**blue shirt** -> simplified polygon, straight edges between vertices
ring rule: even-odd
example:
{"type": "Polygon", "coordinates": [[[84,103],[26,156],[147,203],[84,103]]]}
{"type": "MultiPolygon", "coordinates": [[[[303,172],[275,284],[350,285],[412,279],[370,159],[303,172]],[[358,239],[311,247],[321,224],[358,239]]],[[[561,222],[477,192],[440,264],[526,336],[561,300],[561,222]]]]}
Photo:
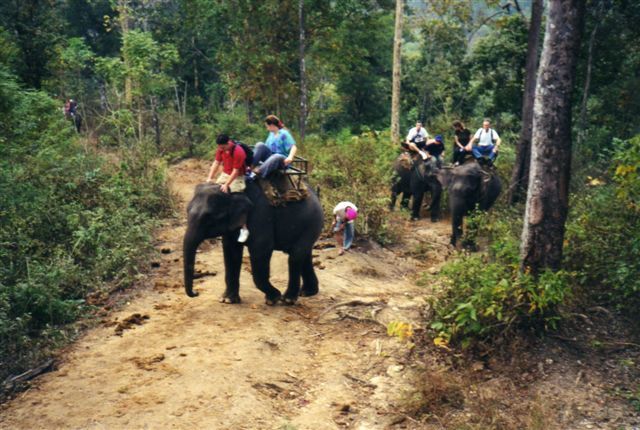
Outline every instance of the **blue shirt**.
{"type": "Polygon", "coordinates": [[[296,145],[296,142],[288,131],[284,129],[280,129],[277,136],[272,132],[270,132],[265,144],[274,154],[280,154],[286,157],[289,155],[292,146],[296,145]]]}

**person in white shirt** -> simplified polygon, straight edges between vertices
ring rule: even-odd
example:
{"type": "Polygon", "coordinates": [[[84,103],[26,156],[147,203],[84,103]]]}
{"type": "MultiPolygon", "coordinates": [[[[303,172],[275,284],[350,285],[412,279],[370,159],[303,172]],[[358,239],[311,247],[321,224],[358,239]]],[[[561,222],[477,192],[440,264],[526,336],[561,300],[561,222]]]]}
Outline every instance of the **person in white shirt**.
{"type": "Polygon", "coordinates": [[[345,251],[349,250],[353,241],[354,235],[354,219],[357,217],[358,211],[357,207],[352,203],[348,201],[342,201],[336,205],[333,211],[334,216],[334,220],[331,226],[332,230],[335,234],[335,238],[339,247],[342,246],[339,252],[339,255],[343,255],[345,251]]]}
{"type": "Polygon", "coordinates": [[[490,120],[484,119],[482,128],[478,129],[474,136],[470,141],[465,149],[472,152],[473,156],[478,160],[488,157],[491,165],[493,163],[496,157],[501,143],[501,139],[497,132],[490,127],[490,120]],[[473,144],[477,142],[477,146],[473,144]]]}
{"type": "Polygon", "coordinates": [[[410,129],[405,142],[409,149],[420,154],[423,159],[429,158],[427,154],[423,150],[428,139],[429,139],[429,135],[426,129],[423,127],[422,122],[418,121],[414,127],[410,129]]]}

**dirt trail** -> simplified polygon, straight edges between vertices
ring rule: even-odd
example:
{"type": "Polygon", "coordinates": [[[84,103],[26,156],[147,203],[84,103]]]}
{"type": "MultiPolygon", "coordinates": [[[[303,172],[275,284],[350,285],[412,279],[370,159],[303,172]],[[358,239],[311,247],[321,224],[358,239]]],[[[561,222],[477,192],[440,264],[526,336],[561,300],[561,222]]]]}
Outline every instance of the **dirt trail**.
{"type": "MultiPolygon", "coordinates": [[[[360,249],[338,258],[336,248],[314,250],[321,293],[313,298],[302,298],[295,307],[266,307],[262,294],[254,287],[246,264],[241,277],[242,305],[223,305],[217,301],[224,288],[222,253],[218,242],[203,244],[197,256],[196,270],[218,273],[195,280],[199,297],[191,300],[183,293],[181,247],[185,224],[182,210],[178,219],[168,221],[157,237],[157,248],[171,251],[159,256],[160,266],[149,275],[153,287],[145,290],[108,318],[110,322],[90,331],[72,347],[56,371],[43,376],[27,391],[3,407],[0,427],[13,429],[62,428],[102,429],[143,428],[278,429],[383,429],[397,421],[397,407],[407,383],[402,359],[407,349],[397,338],[388,337],[384,325],[394,320],[419,324],[424,292],[411,281],[416,261],[381,248],[360,249]],[[126,324],[114,325],[137,313],[141,314],[126,324]],[[338,305],[355,299],[357,306],[338,305]]],[[[185,205],[208,166],[192,159],[170,169],[172,187],[185,205]]],[[[449,229],[447,223],[420,223],[411,228],[415,246],[419,246],[421,236],[442,260],[449,229]]],[[[287,278],[286,257],[276,252],[272,262],[272,283],[283,291],[287,278]]]]}

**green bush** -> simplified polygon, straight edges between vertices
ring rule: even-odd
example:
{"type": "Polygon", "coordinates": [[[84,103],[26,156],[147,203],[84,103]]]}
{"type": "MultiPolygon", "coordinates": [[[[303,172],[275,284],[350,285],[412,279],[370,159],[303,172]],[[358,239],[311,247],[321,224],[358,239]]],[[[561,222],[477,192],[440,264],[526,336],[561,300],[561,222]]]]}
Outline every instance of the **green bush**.
{"type": "Polygon", "coordinates": [[[548,329],[555,328],[558,319],[557,306],[563,302],[568,293],[571,277],[569,272],[543,272],[537,279],[528,273],[521,273],[519,269],[519,258],[518,223],[511,223],[515,214],[504,211],[498,214],[477,214],[468,222],[470,234],[488,236],[490,244],[486,253],[464,254],[444,265],[440,273],[433,278],[425,275],[421,282],[435,281],[436,291],[430,302],[435,314],[431,328],[437,332],[439,342],[459,342],[465,347],[477,340],[486,340],[510,333],[515,328],[528,327],[548,329]]]}
{"type": "Polygon", "coordinates": [[[613,304],[630,311],[636,309],[640,302],[640,189],[638,178],[640,167],[640,136],[628,141],[616,141],[612,161],[610,177],[598,178],[587,178],[586,184],[580,192],[573,196],[571,204],[572,211],[567,225],[565,257],[567,267],[580,272],[579,284],[584,292],[605,304],[613,304]]]}
{"type": "Polygon", "coordinates": [[[314,185],[321,189],[321,198],[325,212],[325,221],[330,224],[333,218],[332,210],[337,203],[348,199],[358,206],[360,215],[356,220],[356,229],[358,233],[367,235],[382,243],[390,243],[397,239],[397,233],[390,224],[388,209],[393,161],[398,153],[398,147],[390,142],[389,134],[367,131],[358,136],[352,136],[348,130],[343,130],[336,138],[323,140],[316,136],[309,136],[299,154],[312,161],[312,173],[311,178],[314,185]]]}
{"type": "Polygon", "coordinates": [[[165,182],[164,167],[152,161],[153,152],[143,146],[128,149],[119,156],[120,165],[115,165],[79,145],[71,123],[65,122],[54,100],[43,94],[21,90],[11,76],[5,73],[0,80],[0,114],[7,119],[0,127],[0,310],[0,379],[25,368],[46,351],[46,347],[64,338],[63,325],[73,321],[87,309],[85,298],[91,292],[129,285],[135,278],[138,263],[151,249],[151,230],[154,218],[167,213],[171,202],[165,182]]]}

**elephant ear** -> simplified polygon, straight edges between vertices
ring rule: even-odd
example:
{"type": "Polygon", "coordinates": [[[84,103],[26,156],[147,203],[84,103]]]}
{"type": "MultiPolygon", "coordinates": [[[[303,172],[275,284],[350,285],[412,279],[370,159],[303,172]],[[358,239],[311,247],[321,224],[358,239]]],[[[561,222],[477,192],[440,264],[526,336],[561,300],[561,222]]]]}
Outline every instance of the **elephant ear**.
{"type": "Polygon", "coordinates": [[[246,223],[246,216],[253,206],[253,204],[249,198],[243,193],[231,193],[231,200],[229,208],[229,230],[234,230],[239,228],[246,223]]]}

